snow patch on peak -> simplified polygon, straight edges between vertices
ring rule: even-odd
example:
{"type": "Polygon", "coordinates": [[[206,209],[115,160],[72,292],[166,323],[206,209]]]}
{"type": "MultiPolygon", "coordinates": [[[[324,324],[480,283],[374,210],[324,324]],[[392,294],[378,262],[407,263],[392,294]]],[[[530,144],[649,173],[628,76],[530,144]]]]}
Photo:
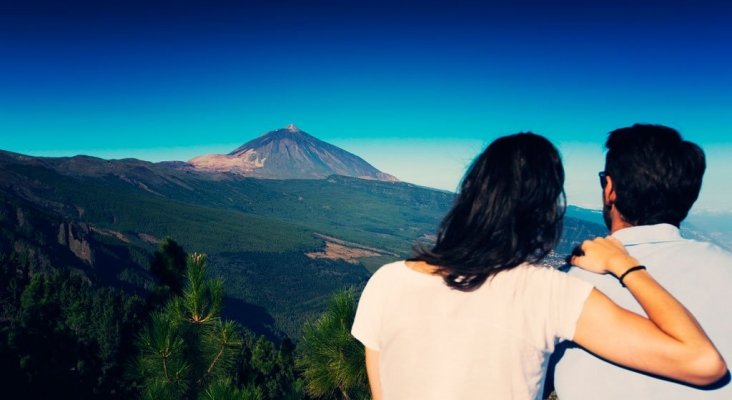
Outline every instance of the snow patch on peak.
{"type": "Polygon", "coordinates": [[[288,125],[286,129],[291,132],[299,132],[301,131],[296,125],[291,123],[291,124],[288,125]]]}

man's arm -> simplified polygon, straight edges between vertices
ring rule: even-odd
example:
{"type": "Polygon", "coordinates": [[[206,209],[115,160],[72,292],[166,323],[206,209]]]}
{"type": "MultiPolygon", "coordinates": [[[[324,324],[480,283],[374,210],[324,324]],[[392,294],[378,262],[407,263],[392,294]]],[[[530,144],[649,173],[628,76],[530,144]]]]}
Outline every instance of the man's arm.
{"type": "Polygon", "coordinates": [[[381,389],[379,373],[379,352],[375,350],[365,347],[365,358],[367,374],[372,395],[372,400],[382,400],[381,389]]]}

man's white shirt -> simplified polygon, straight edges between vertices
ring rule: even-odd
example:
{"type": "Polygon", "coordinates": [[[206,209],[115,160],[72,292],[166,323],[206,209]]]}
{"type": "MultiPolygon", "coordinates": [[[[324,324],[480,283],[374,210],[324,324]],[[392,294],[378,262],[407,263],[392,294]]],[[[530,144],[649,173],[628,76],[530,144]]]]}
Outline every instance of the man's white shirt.
{"type": "MultiPolygon", "coordinates": [[[[615,232],[613,236],[622,241],[631,255],[647,267],[649,273],[693,314],[728,363],[732,361],[732,280],[732,254],[713,244],[683,239],[677,227],[667,224],[626,228],[615,232]]],[[[732,399],[732,383],[713,390],[703,390],[631,371],[607,362],[577,347],[567,349],[555,367],[555,387],[560,400],[613,399],[732,399]]],[[[593,274],[573,267],[569,273],[593,284],[620,306],[645,316],[641,307],[627,290],[613,276],[593,274]]]]}

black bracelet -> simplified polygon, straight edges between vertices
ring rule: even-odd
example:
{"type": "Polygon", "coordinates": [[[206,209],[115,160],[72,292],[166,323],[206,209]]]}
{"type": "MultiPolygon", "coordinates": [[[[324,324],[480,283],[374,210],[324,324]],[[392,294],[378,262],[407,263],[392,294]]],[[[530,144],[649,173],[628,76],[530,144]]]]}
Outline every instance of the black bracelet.
{"type": "Polygon", "coordinates": [[[642,265],[637,265],[639,266],[632,267],[627,270],[618,278],[620,283],[621,283],[622,287],[626,287],[623,281],[623,280],[626,276],[632,272],[640,270],[646,270],[646,267],[642,265]]]}

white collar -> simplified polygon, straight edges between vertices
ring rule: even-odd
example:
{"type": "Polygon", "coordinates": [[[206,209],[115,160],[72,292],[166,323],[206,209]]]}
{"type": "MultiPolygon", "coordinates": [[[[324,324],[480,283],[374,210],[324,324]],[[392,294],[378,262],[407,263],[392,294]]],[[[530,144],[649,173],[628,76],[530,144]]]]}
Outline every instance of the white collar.
{"type": "Polygon", "coordinates": [[[626,245],[634,245],[646,243],[654,243],[684,240],[677,227],[666,223],[661,224],[636,226],[620,229],[611,235],[618,239],[626,245]]]}

